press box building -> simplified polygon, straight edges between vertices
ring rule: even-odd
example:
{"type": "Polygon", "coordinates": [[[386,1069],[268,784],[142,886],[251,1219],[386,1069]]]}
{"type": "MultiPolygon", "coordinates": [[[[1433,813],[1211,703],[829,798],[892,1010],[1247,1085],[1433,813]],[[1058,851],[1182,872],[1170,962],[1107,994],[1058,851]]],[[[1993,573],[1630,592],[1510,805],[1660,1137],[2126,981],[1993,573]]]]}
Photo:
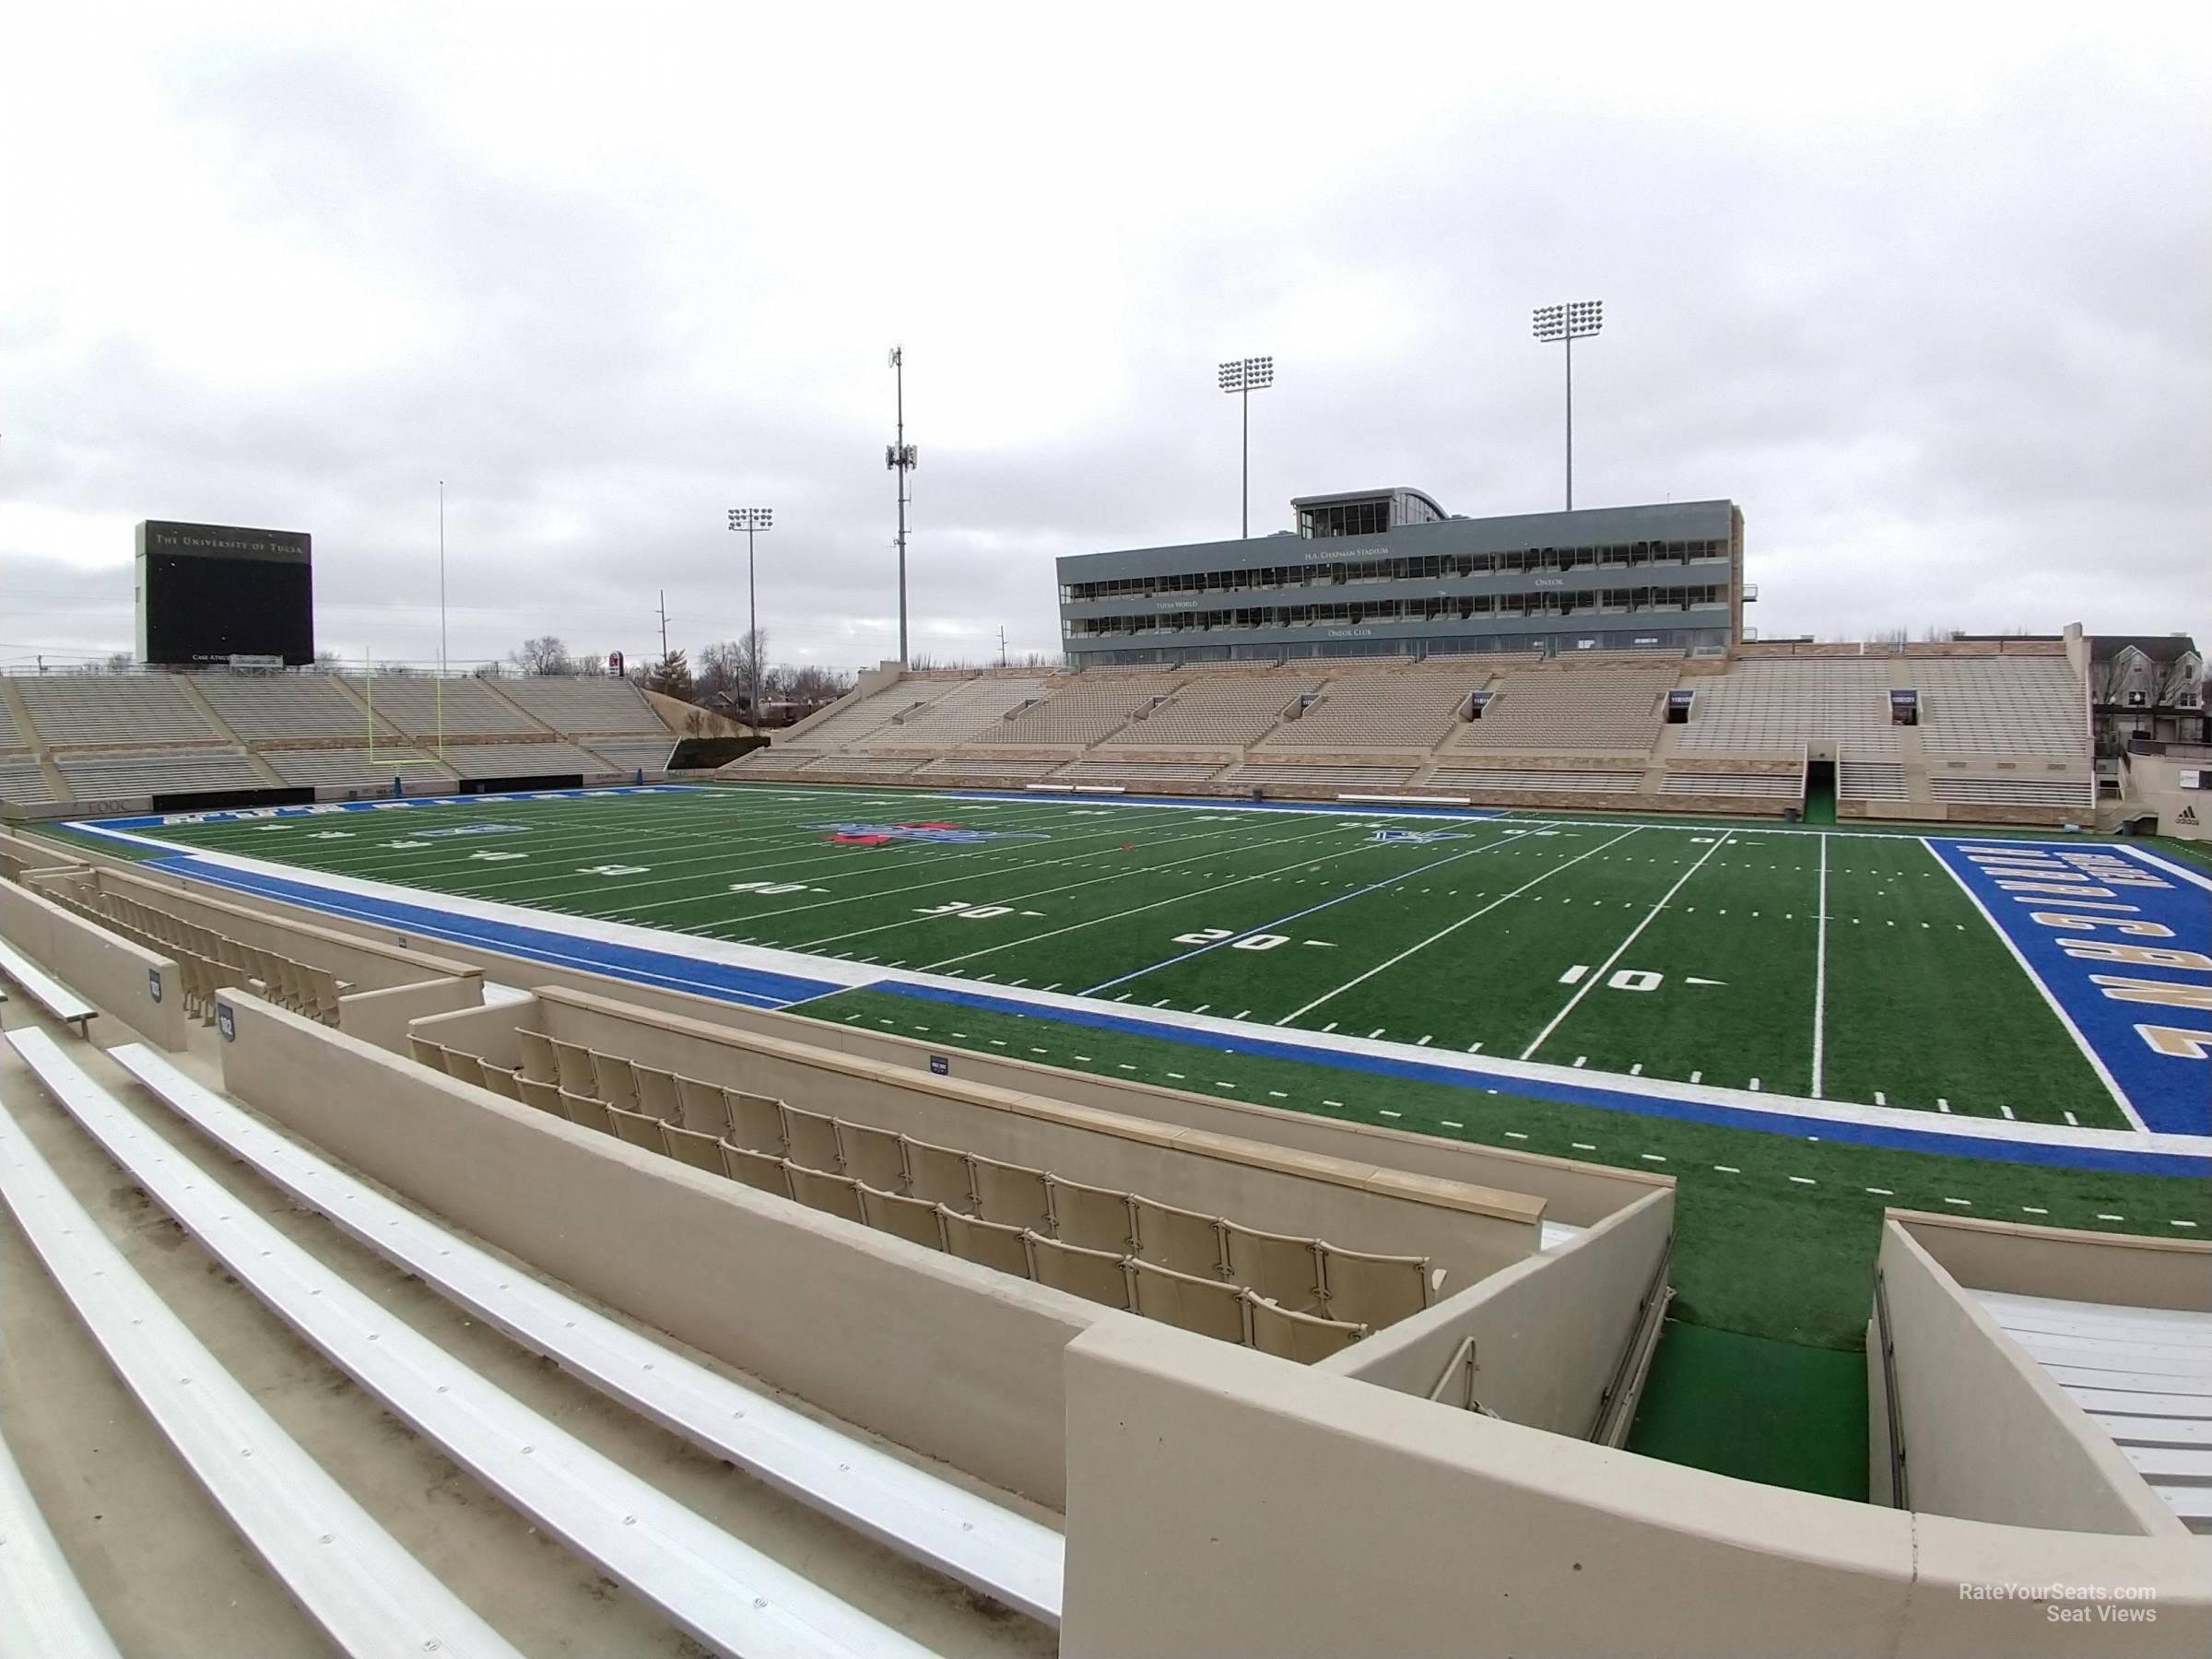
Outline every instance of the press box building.
{"type": "Polygon", "coordinates": [[[1057,560],[1064,650],[1070,666],[1355,655],[1653,648],[1727,648],[1745,637],[1741,607],[1757,594],[1743,582],[1743,517],[1733,501],[1720,500],[1470,519],[1448,514],[1426,492],[1402,488],[1294,499],[1297,529],[1264,537],[1069,556],[1057,560]]]}

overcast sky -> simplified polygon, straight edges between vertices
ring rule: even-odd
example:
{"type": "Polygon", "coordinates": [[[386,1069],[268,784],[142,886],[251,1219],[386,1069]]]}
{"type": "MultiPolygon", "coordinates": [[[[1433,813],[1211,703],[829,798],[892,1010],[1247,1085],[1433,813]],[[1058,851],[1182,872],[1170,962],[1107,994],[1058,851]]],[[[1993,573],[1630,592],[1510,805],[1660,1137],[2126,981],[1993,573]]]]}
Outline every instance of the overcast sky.
{"type": "Polygon", "coordinates": [[[1214,388],[1217,359],[1272,352],[1278,379],[1251,404],[1253,533],[1287,527],[1290,495],[1409,483],[1469,515],[1552,509],[1562,496],[1560,354],[1528,337],[1533,305],[1602,298],[1606,331],[1576,352],[1576,488],[1583,506],[1727,496],[1743,506],[1760,632],[1852,637],[1889,627],[2212,632],[2212,152],[2203,6],[1605,7],[1076,6],[10,6],[0,12],[0,662],[128,646],[132,524],[148,516],[303,529],[314,535],[320,643],[353,656],[436,657],[439,480],[445,480],[451,659],[466,665],[550,631],[582,651],[657,652],[660,589],[675,643],[696,648],[745,628],[744,542],[723,527],[729,505],[772,506],[777,526],[759,542],[759,605],[774,658],[853,667],[895,652],[890,344],[906,347],[908,438],[920,446],[911,545],[914,650],[946,660],[1057,649],[1053,557],[1236,533],[1239,411],[1214,388]]]}

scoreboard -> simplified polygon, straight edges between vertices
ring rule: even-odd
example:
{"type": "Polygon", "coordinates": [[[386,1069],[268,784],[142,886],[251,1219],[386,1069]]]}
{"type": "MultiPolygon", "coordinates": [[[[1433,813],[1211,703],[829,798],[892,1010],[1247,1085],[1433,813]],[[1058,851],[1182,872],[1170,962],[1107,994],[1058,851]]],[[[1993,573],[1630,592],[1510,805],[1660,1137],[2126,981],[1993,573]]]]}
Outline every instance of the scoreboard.
{"type": "Polygon", "coordinates": [[[312,542],[307,533],[149,520],[137,524],[135,552],[136,653],[140,663],[159,665],[305,665],[313,663],[312,542]]]}

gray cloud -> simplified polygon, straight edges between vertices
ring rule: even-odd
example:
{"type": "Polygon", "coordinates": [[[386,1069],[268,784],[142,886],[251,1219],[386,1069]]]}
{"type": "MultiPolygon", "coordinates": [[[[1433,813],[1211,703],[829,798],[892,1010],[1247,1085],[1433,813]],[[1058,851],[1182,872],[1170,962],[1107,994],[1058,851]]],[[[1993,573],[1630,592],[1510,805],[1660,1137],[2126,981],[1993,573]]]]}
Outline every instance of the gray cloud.
{"type": "MultiPolygon", "coordinates": [[[[1816,60],[1792,61],[1808,108],[1738,108],[1695,78],[1671,106],[1621,76],[1592,91],[1268,100],[1193,110],[1188,72],[1139,97],[1104,63],[1065,62],[1050,85],[919,41],[904,105],[872,107],[883,65],[859,61],[853,88],[803,61],[785,85],[701,110],[696,68],[653,64],[650,42],[534,42],[480,95],[460,65],[501,63],[499,43],[323,39],[296,17],[286,29],[181,40],[129,66],[197,238],[151,240],[143,271],[88,279],[63,251],[0,269],[0,658],[128,642],[128,525],[144,515],[273,523],[316,533],[322,636],[341,650],[422,659],[436,651],[437,480],[445,478],[453,657],[473,663],[547,630],[587,651],[653,649],[665,588],[676,641],[696,647],[744,628],[743,544],[721,527],[728,504],[774,505],[779,527],[760,541],[762,613],[782,654],[853,666],[893,643],[888,342],[909,347],[916,648],[948,656],[1054,649],[1053,555],[1230,534],[1237,517],[1237,407],[1211,387],[1216,357],[1273,350],[1281,378],[1252,403],[1254,531],[1284,525],[1290,494],[1412,482],[1467,513],[1547,509],[1559,492],[1559,361],[1525,332],[1533,303],[1603,296],[1608,331],[1577,355],[1577,500],[1586,504],[1727,494],[1745,506],[1761,630],[1851,636],[1893,625],[2212,630],[2204,575],[2212,408],[2208,166],[2192,87],[2201,38],[2120,55],[2065,37],[1958,79],[1866,84],[1865,113],[1843,112],[1816,60]]],[[[116,191],[7,202],[26,247],[59,249],[131,204],[128,147],[103,154],[88,124],[81,168],[116,191]]]]}

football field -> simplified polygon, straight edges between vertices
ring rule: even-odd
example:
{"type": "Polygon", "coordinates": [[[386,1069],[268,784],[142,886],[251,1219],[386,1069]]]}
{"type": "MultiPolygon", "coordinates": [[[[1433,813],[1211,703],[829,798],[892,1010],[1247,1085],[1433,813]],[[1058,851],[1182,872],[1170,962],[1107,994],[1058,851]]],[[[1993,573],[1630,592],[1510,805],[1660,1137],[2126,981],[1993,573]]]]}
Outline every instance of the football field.
{"type": "MultiPolygon", "coordinates": [[[[417,814],[305,814],[164,823],[161,841],[438,892],[1059,997],[1639,1078],[1959,1116],[2110,1130],[2146,1126],[2092,1043],[1994,917],[1972,859],[2057,858],[2037,841],[1935,844],[1919,835],[1716,825],[1160,805],[1107,800],[736,787],[582,796],[470,798],[417,814]]],[[[2053,892],[2113,894],[2095,865],[2053,892]]],[[[2202,912],[2204,896],[2151,871],[2139,878],[2202,912]]]]}
{"type": "Polygon", "coordinates": [[[2212,1233],[2212,877],[2170,855],[2066,837],[1948,838],[1878,830],[871,790],[666,787],[357,803],[110,820],[62,831],[178,873],[393,929],[872,1030],[926,1045],[935,1069],[973,1053],[1673,1177],[1677,1193],[1669,1335],[1648,1399],[1740,1398],[1739,1411],[1654,1409],[1635,1445],[1699,1466],[1864,1496],[1865,1327],[1882,1212],[1890,1207],[2185,1239],[2212,1233]]]}

